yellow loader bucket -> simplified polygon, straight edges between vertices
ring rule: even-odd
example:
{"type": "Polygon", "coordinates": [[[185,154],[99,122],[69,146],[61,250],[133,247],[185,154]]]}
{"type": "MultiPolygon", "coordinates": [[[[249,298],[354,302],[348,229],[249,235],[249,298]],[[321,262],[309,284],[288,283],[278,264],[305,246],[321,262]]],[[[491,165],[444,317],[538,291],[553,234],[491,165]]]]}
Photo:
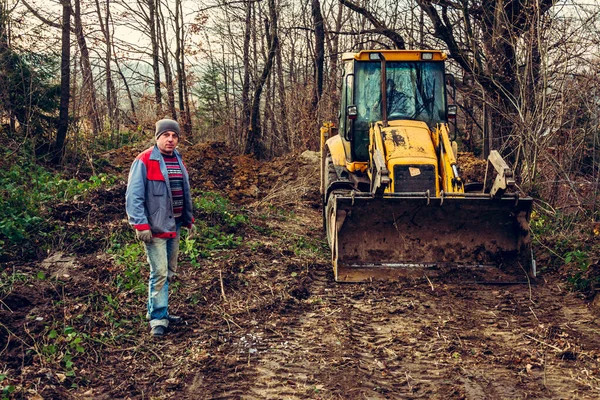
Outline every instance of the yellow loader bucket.
{"type": "Polygon", "coordinates": [[[389,279],[413,276],[439,276],[470,283],[507,283],[528,282],[527,274],[535,275],[529,236],[529,220],[532,204],[532,198],[507,197],[500,199],[492,199],[488,196],[466,194],[461,197],[426,198],[422,196],[354,197],[347,195],[338,195],[334,192],[329,199],[325,215],[336,282],[358,282],[376,279],[389,279]]]}

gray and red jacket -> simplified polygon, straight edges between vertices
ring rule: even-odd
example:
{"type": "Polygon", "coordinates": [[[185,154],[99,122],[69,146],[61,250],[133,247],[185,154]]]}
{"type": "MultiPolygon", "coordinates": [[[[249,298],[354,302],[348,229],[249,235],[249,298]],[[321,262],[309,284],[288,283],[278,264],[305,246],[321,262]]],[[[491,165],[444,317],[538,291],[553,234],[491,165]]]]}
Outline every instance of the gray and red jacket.
{"type": "MultiPolygon", "coordinates": [[[[129,174],[126,195],[126,211],[131,225],[138,230],[152,230],[153,237],[166,238],[174,238],[177,232],[176,223],[173,213],[172,196],[166,165],[158,147],[156,145],[139,154],[132,164],[129,174]]],[[[181,167],[183,175],[184,207],[182,218],[182,226],[190,228],[194,222],[193,209],[188,172],[184,165],[180,154],[176,149],[174,153],[181,167]]]]}

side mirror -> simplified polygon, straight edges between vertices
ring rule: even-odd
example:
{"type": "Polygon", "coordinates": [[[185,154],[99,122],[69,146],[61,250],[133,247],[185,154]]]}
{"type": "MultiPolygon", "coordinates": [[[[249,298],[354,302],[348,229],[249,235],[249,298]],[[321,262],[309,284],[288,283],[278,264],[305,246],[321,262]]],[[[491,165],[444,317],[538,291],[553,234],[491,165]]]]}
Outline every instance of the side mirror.
{"type": "Polygon", "coordinates": [[[347,107],[347,115],[348,119],[353,120],[355,120],[356,119],[358,114],[357,107],[356,105],[351,105],[347,107]]]}
{"type": "Polygon", "coordinates": [[[454,87],[455,85],[455,76],[452,74],[449,73],[445,74],[446,83],[451,86],[454,87]]]}
{"type": "Polygon", "coordinates": [[[447,118],[450,119],[456,119],[457,113],[457,105],[453,104],[451,105],[447,105],[447,118]]]}

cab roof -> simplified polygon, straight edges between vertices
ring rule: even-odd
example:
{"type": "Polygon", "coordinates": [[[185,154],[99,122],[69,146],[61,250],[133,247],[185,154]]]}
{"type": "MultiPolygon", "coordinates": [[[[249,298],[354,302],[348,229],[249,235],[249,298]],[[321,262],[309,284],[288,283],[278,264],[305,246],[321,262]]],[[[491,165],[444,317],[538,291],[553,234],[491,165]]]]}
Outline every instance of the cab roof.
{"type": "Polygon", "coordinates": [[[344,53],[342,56],[342,60],[347,61],[353,60],[362,61],[379,60],[375,58],[378,54],[387,61],[443,61],[447,59],[447,55],[441,50],[363,50],[357,53],[344,53]],[[429,59],[424,59],[424,54],[429,54],[431,55],[429,59]]]}

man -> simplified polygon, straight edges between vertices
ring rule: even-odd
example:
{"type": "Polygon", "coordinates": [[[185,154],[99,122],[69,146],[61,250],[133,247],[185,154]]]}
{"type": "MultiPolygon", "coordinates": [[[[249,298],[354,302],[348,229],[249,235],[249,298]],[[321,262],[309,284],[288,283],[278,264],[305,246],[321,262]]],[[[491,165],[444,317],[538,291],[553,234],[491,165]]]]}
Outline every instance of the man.
{"type": "Polygon", "coordinates": [[[396,82],[392,79],[387,79],[386,83],[387,93],[388,117],[395,118],[402,116],[402,117],[406,117],[409,111],[408,106],[408,97],[402,92],[396,89],[396,82]]]}
{"type": "Polygon", "coordinates": [[[155,138],[156,144],[138,155],[130,169],[126,194],[126,209],[130,224],[135,228],[137,238],[144,242],[147,257],[150,267],[147,311],[152,337],[163,337],[170,323],[174,324],[181,323],[182,319],[168,313],[168,285],[176,273],[181,226],[186,227],[191,235],[193,223],[193,208],[188,174],[180,154],[176,149],[179,141],[180,129],[176,120],[164,119],[156,122],[155,138]]]}

